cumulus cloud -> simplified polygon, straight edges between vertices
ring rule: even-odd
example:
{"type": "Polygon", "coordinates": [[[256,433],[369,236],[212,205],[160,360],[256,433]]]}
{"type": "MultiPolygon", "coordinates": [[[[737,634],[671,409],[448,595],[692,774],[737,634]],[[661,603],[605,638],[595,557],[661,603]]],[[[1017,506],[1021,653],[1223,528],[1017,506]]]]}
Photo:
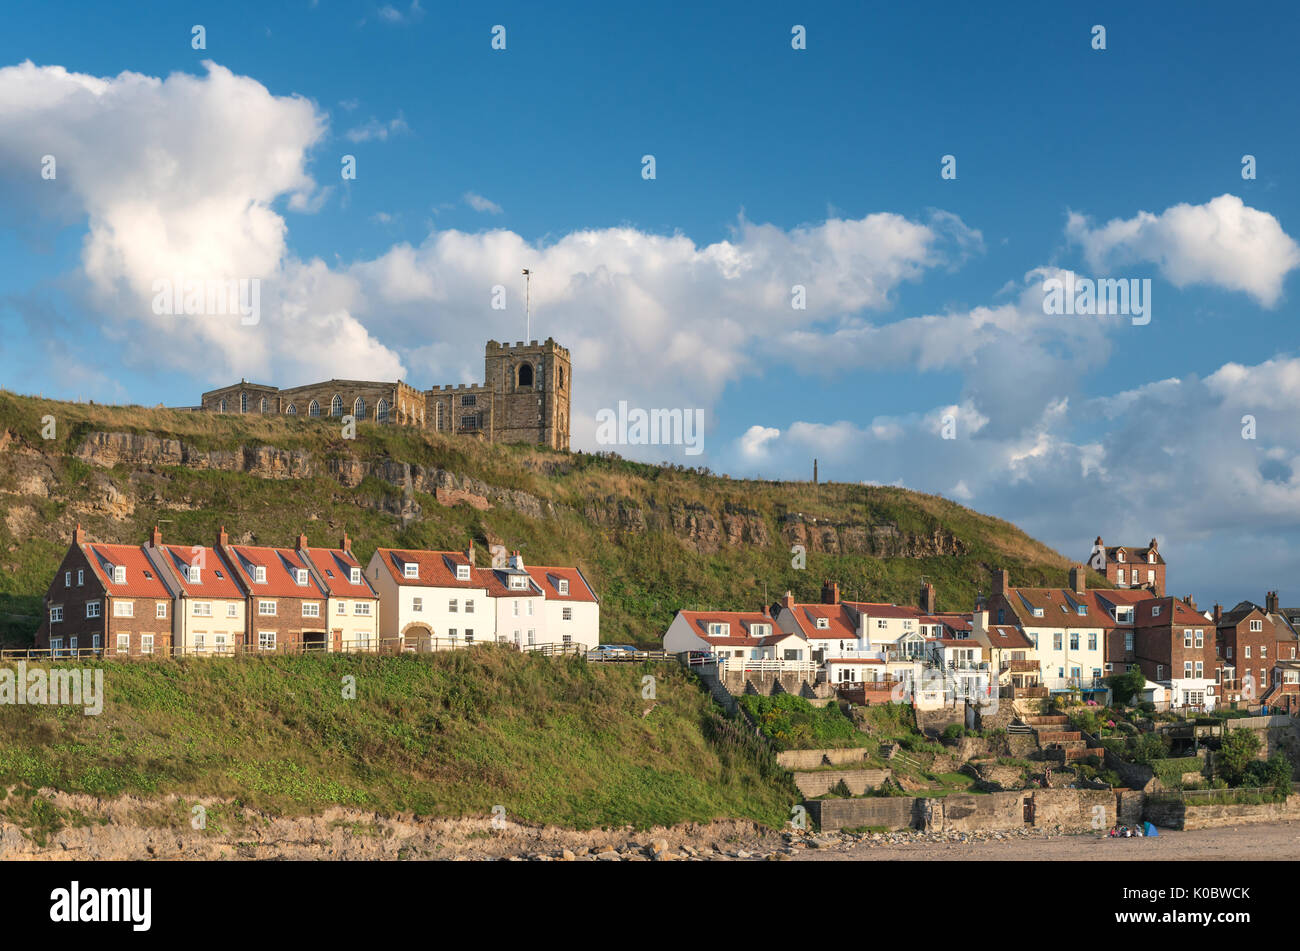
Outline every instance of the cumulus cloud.
{"type": "Polygon", "coordinates": [[[1273,308],[1281,297],[1285,277],[1300,264],[1300,247],[1284,230],[1274,215],[1246,206],[1238,196],[1223,194],[1202,205],[1178,204],[1157,215],[1143,211],[1130,219],[1114,219],[1095,229],[1084,215],[1070,213],[1065,233],[1081,246],[1090,267],[1103,271],[1139,263],[1155,263],[1164,277],[1179,288],[1192,284],[1209,284],[1248,294],[1265,307],[1273,308]]]}
{"type": "Polygon", "coordinates": [[[0,69],[0,179],[6,180],[3,195],[37,195],[15,213],[86,221],[81,261],[90,313],[108,336],[122,339],[127,361],[145,367],[164,346],[173,363],[209,381],[264,374],[277,365],[282,379],[316,376],[326,367],[382,376],[401,376],[402,361],[367,332],[347,307],[356,294],[352,281],[315,262],[299,262],[287,250],[287,223],[272,205],[283,199],[294,209],[310,208],[322,192],[305,170],[308,152],[324,135],[327,121],[306,98],[273,96],[262,84],[207,61],[205,75],[174,74],[163,80],[129,72],[105,79],[27,63],[0,69]],[[261,322],[245,327],[237,316],[172,316],[153,313],[156,281],[260,281],[261,322]],[[43,192],[30,188],[31,170],[44,153],[56,157],[58,174],[43,192]]]}
{"type": "Polygon", "coordinates": [[[397,116],[387,122],[383,122],[373,117],[364,124],[351,128],[345,132],[346,138],[355,143],[360,143],[370,141],[387,141],[390,136],[395,136],[409,131],[409,127],[400,112],[397,116]]]}
{"type": "Polygon", "coordinates": [[[752,461],[760,461],[766,459],[766,445],[780,436],[780,430],[776,428],[753,425],[741,436],[738,442],[740,452],[743,457],[752,461]]]}

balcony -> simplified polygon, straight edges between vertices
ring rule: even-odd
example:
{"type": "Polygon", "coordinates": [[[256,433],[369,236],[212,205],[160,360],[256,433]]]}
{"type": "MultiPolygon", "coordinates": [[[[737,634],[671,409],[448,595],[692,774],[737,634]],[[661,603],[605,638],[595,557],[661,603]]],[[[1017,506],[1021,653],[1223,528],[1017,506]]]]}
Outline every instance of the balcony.
{"type": "Polygon", "coordinates": [[[1036,673],[1040,672],[1040,662],[1036,660],[1009,660],[1002,663],[1000,669],[1001,672],[1021,673],[1036,673]]]}

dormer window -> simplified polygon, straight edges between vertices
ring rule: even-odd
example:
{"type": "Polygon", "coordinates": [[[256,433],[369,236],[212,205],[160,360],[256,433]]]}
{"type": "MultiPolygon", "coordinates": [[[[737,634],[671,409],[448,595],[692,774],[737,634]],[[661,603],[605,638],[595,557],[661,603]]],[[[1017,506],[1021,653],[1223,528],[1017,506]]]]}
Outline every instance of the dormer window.
{"type": "Polygon", "coordinates": [[[1044,617],[1044,609],[1040,607],[1035,607],[1032,612],[1034,617],[1044,617]]]}
{"type": "Polygon", "coordinates": [[[126,579],[126,570],[124,566],[114,566],[113,571],[113,579],[114,583],[120,585],[125,583],[126,579]]]}
{"type": "Polygon", "coordinates": [[[1148,561],[1151,565],[1156,563],[1156,557],[1154,553],[1148,553],[1148,561]]]}
{"type": "Polygon", "coordinates": [[[458,581],[466,581],[470,580],[470,565],[456,565],[456,577],[458,581]]]}
{"type": "Polygon", "coordinates": [[[403,575],[404,579],[418,579],[418,564],[413,562],[403,563],[403,575]]]}
{"type": "Polygon", "coordinates": [[[306,569],[298,568],[300,569],[296,569],[296,580],[298,585],[302,586],[306,586],[308,582],[308,573],[306,569]]]}
{"type": "Polygon", "coordinates": [[[192,564],[187,566],[186,579],[188,582],[198,584],[201,580],[201,567],[197,564],[192,564]]]}
{"type": "Polygon", "coordinates": [[[510,578],[510,583],[509,587],[514,590],[525,590],[528,586],[526,577],[521,575],[512,575],[510,578]]]}
{"type": "Polygon", "coordinates": [[[354,585],[360,585],[362,572],[360,567],[352,567],[350,570],[350,583],[354,585]]]}
{"type": "Polygon", "coordinates": [[[1161,612],[1161,605],[1152,605],[1152,616],[1155,617],[1159,616],[1161,612]]]}
{"type": "Polygon", "coordinates": [[[729,625],[717,622],[711,622],[708,626],[709,635],[717,637],[725,637],[729,635],[729,625]]]}
{"type": "Polygon", "coordinates": [[[264,584],[266,581],[266,568],[263,566],[254,566],[254,579],[255,583],[264,584]]]}
{"type": "Polygon", "coordinates": [[[750,634],[754,637],[765,637],[771,634],[772,629],[770,624],[762,623],[750,625],[750,634]]]}
{"type": "Polygon", "coordinates": [[[829,628],[829,619],[824,617],[818,617],[816,620],[816,628],[819,629],[824,630],[829,628]]]}
{"type": "Polygon", "coordinates": [[[1117,552],[1117,561],[1121,562],[1125,562],[1125,554],[1122,549],[1117,552]]]}
{"type": "Polygon", "coordinates": [[[1087,612],[1087,609],[1085,605],[1076,605],[1076,613],[1080,616],[1086,616],[1087,612]]]}
{"type": "Polygon", "coordinates": [[[558,581],[557,590],[560,595],[569,595],[569,583],[567,579],[562,579],[558,581]]]}

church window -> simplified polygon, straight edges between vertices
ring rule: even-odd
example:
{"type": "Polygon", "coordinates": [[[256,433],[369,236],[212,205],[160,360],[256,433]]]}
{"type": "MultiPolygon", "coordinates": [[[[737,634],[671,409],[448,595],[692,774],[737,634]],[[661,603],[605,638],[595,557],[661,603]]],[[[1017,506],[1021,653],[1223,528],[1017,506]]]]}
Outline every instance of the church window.
{"type": "Polygon", "coordinates": [[[389,410],[388,405],[385,399],[380,398],[377,403],[376,410],[376,418],[379,423],[386,423],[389,421],[389,410]]]}
{"type": "Polygon", "coordinates": [[[319,402],[313,399],[309,405],[309,416],[314,417],[319,417],[321,414],[319,402]]]}
{"type": "Polygon", "coordinates": [[[338,417],[342,415],[343,411],[343,402],[341,398],[338,394],[335,394],[331,401],[330,415],[333,417],[338,417]]]}

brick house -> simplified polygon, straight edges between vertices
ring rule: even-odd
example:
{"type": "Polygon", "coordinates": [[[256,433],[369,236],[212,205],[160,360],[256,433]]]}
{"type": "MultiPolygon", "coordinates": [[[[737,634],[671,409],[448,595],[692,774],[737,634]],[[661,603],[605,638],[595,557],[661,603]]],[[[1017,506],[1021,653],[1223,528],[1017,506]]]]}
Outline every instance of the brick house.
{"type": "Polygon", "coordinates": [[[1117,588],[1148,588],[1158,597],[1165,597],[1165,562],[1158,549],[1157,539],[1152,538],[1147,547],[1119,546],[1107,547],[1098,535],[1088,562],[1089,566],[1101,573],[1117,588]]]}
{"type": "Polygon", "coordinates": [[[245,642],[247,611],[247,594],[239,585],[236,574],[217,549],[204,546],[163,545],[160,531],[155,526],[144,552],[172,594],[173,644],[175,653],[206,655],[229,653],[239,649],[245,642]]]}
{"type": "Polygon", "coordinates": [[[1155,598],[1154,593],[1148,590],[1102,589],[1091,589],[1088,594],[1094,606],[1110,620],[1105,636],[1105,657],[1104,672],[1108,675],[1124,673],[1138,666],[1136,617],[1138,604],[1155,598]]]}
{"type": "Polygon", "coordinates": [[[36,636],[36,647],[56,653],[97,649],[107,656],[117,654],[135,656],[170,653],[172,637],[172,595],[141,546],[96,543],[88,542],[80,525],[74,531],[72,541],[44,598],[45,615],[36,636]]]}
{"type": "MultiPolygon", "coordinates": [[[[244,648],[251,651],[285,651],[305,649],[327,649],[329,624],[329,593],[313,571],[303,551],[289,548],[231,545],[224,527],[218,533],[216,547],[228,565],[232,567],[241,586],[247,594],[247,621],[244,648]]],[[[305,539],[299,541],[305,549],[305,539]]]]}
{"type": "Polygon", "coordinates": [[[1217,604],[1214,608],[1217,632],[1218,660],[1224,678],[1230,685],[1223,690],[1226,695],[1230,690],[1234,699],[1250,702],[1265,702],[1264,698],[1282,678],[1277,667],[1278,662],[1297,659],[1297,635],[1287,617],[1278,609],[1278,592],[1267,592],[1264,606],[1244,600],[1225,613],[1217,604]]]}
{"type": "Polygon", "coordinates": [[[1191,605],[1174,597],[1146,599],[1135,603],[1136,660],[1148,680],[1171,687],[1170,702],[1174,705],[1212,710],[1216,704],[1216,692],[1221,685],[1216,682],[1217,651],[1215,625],[1191,605]]]}

